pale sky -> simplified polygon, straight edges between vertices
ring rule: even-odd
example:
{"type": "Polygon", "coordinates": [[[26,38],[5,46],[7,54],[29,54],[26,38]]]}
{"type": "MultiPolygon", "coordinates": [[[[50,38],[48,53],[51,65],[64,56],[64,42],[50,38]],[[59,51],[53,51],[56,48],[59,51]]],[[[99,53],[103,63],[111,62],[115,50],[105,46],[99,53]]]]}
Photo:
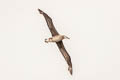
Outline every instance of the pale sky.
{"type": "Polygon", "coordinates": [[[0,80],[120,80],[120,0],[0,0],[0,80]],[[70,40],[63,40],[64,44],[71,57],[73,65],[73,76],[70,75],[68,71],[68,67],[63,57],[59,51],[55,43],[46,44],[43,39],[51,37],[51,35],[44,18],[37,10],[39,8],[46,12],[53,20],[55,26],[58,32],[67,36],[70,37],[70,40]]]}

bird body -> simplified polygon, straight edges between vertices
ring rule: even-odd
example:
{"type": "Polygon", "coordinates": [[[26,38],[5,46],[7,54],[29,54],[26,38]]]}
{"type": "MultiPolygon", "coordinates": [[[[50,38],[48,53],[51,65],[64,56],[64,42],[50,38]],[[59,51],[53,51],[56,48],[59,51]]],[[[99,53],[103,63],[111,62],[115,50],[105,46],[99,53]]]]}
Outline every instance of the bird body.
{"type": "Polygon", "coordinates": [[[43,15],[47,23],[49,29],[52,35],[53,36],[47,39],[45,39],[45,41],[46,43],[51,42],[55,42],[57,45],[59,49],[62,54],[68,65],[68,70],[72,76],[73,71],[72,68],[72,64],[71,59],[68,53],[65,48],[62,40],[65,39],[70,39],[68,37],[64,35],[60,35],[55,28],[53,24],[52,20],[46,13],[39,9],[38,8],[39,13],[43,15]]]}
{"type": "Polygon", "coordinates": [[[45,39],[45,41],[46,43],[51,42],[59,42],[63,40],[64,39],[70,39],[64,35],[57,35],[52,37],[51,37],[47,39],[45,39]]]}

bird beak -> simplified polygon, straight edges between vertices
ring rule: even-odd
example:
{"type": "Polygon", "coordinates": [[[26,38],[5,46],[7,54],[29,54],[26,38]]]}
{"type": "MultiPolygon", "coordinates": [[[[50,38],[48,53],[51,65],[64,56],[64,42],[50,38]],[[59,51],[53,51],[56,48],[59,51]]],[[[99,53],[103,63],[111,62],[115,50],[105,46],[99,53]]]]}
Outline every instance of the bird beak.
{"type": "Polygon", "coordinates": [[[45,43],[48,43],[48,41],[49,40],[45,39],[45,43]]]}

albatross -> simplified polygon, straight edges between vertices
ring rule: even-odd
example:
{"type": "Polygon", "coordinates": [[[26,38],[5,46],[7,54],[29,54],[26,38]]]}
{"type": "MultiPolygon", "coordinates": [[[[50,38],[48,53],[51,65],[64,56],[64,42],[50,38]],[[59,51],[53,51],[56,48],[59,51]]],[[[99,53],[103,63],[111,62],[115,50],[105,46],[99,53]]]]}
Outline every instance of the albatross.
{"type": "Polygon", "coordinates": [[[72,76],[73,71],[72,70],[72,65],[71,58],[65,48],[62,40],[65,39],[70,39],[70,38],[64,35],[59,34],[55,28],[51,18],[44,12],[42,10],[38,9],[39,13],[43,15],[45,19],[49,29],[52,35],[53,36],[47,39],[45,39],[45,41],[46,43],[51,42],[55,42],[57,45],[59,49],[62,54],[68,65],[68,70],[72,76]]]}

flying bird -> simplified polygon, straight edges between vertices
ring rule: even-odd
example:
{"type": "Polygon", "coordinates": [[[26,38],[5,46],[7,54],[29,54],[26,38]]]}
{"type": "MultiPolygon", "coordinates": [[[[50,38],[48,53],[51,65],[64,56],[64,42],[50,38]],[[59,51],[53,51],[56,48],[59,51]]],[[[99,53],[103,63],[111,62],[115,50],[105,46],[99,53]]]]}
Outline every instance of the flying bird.
{"type": "Polygon", "coordinates": [[[51,42],[55,42],[57,45],[59,49],[66,61],[68,65],[68,70],[72,76],[73,71],[72,70],[72,64],[71,59],[67,51],[66,50],[62,41],[64,39],[68,39],[70,38],[64,35],[60,35],[55,28],[51,18],[44,12],[42,10],[38,9],[39,13],[43,15],[45,19],[49,29],[52,35],[53,36],[47,39],[45,39],[45,41],[46,43],[51,42]]]}

